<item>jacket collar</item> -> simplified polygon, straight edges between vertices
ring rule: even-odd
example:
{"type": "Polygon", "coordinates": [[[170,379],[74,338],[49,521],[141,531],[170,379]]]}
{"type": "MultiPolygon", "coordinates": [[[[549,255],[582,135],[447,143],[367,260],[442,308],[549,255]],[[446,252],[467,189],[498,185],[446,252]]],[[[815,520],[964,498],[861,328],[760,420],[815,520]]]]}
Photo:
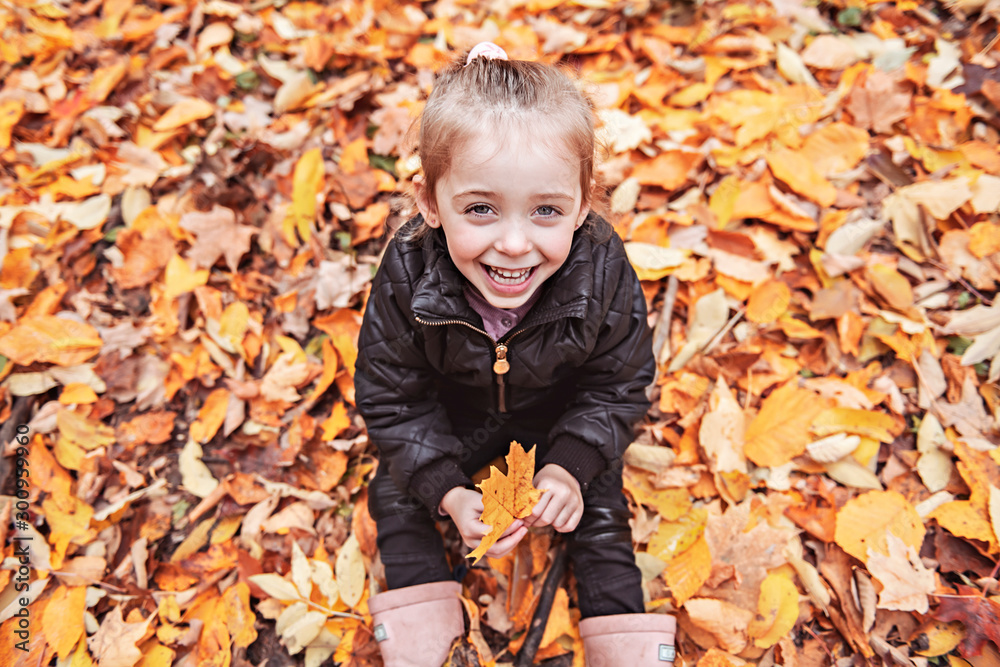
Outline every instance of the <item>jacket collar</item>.
{"type": "MultiPolygon", "coordinates": [[[[460,319],[472,325],[479,318],[462,293],[468,281],[451,261],[442,229],[433,229],[422,241],[424,272],[414,283],[411,305],[413,312],[422,319],[433,320],[460,319]]],[[[518,329],[551,321],[564,317],[585,318],[589,301],[593,293],[594,272],[593,259],[593,241],[587,234],[579,231],[575,234],[567,259],[557,272],[542,285],[543,292],[518,329]]],[[[423,219],[418,215],[410,223],[421,224],[423,219]]]]}

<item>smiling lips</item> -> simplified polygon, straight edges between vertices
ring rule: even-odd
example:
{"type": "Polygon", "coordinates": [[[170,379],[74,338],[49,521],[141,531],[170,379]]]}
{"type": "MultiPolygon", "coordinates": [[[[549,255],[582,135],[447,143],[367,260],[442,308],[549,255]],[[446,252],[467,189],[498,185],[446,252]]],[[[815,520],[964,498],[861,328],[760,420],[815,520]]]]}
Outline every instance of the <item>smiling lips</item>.
{"type": "Polygon", "coordinates": [[[483,264],[486,272],[493,281],[499,285],[507,287],[517,286],[527,282],[536,267],[530,267],[522,269],[510,270],[483,264]]]}

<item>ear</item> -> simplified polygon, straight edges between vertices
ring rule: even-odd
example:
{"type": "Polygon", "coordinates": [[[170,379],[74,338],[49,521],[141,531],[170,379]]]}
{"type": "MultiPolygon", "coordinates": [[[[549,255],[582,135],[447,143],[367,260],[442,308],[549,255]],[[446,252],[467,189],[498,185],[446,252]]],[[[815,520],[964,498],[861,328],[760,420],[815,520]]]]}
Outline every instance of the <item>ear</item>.
{"type": "Polygon", "coordinates": [[[414,179],[415,196],[417,207],[424,219],[425,223],[432,228],[436,228],[440,226],[440,222],[437,217],[437,209],[433,194],[428,191],[422,176],[414,179]]]}
{"type": "Polygon", "coordinates": [[[579,214],[574,226],[574,230],[579,229],[582,225],[590,211],[590,206],[588,202],[584,202],[582,206],[579,214]]]}

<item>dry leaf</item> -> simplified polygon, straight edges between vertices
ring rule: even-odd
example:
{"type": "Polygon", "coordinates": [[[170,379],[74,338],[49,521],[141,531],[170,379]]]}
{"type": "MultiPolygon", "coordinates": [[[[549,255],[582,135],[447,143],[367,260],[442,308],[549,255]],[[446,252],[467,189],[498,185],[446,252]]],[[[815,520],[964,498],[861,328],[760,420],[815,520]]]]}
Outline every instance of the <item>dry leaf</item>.
{"type": "Polygon", "coordinates": [[[100,350],[102,342],[96,330],[89,325],[70,319],[48,315],[22,318],[15,327],[0,336],[0,354],[20,365],[26,366],[36,362],[51,363],[61,366],[71,366],[82,363],[95,356],[100,350]]]}
{"type": "Polygon", "coordinates": [[[187,443],[182,450],[178,460],[180,470],[182,477],[182,486],[191,493],[201,498],[205,498],[215,490],[219,483],[213,476],[208,468],[201,460],[203,453],[201,445],[193,439],[189,439],[187,443]]]}
{"type": "Polygon", "coordinates": [[[925,615],[929,608],[929,601],[927,596],[936,590],[936,580],[933,571],[925,568],[918,556],[917,551],[894,534],[888,533],[886,537],[887,556],[868,548],[866,564],[870,572],[883,585],[879,597],[878,608],[903,611],[915,611],[925,615]]]}
{"type": "Polygon", "coordinates": [[[193,233],[196,237],[196,241],[186,255],[196,268],[208,269],[212,267],[220,257],[225,257],[226,263],[231,271],[236,272],[241,257],[249,251],[251,238],[259,232],[255,228],[237,224],[235,214],[232,209],[216,205],[208,212],[191,211],[182,216],[179,223],[180,227],[193,233]]]}
{"type": "Polygon", "coordinates": [[[896,491],[871,491],[849,500],[837,513],[835,542],[848,553],[865,563],[871,550],[887,556],[887,536],[891,534],[899,538],[906,545],[919,549],[926,531],[920,516],[906,498],[896,491]]]}
{"type": "Polygon", "coordinates": [[[759,466],[779,466],[802,454],[812,439],[808,430],[809,426],[825,407],[826,401],[813,392],[799,388],[792,381],[776,389],[765,399],[757,416],[750,422],[745,435],[745,456],[759,466]]]}
{"type": "Polygon", "coordinates": [[[770,648],[791,631],[799,617],[799,594],[795,585],[788,576],[771,572],[764,580],[761,585],[756,617],[748,625],[748,634],[758,648],[770,648]]]}
{"type": "Polygon", "coordinates": [[[356,535],[351,534],[345,542],[338,554],[335,566],[336,579],[340,597],[344,603],[353,608],[357,606],[363,596],[366,573],[363,558],[356,535]]]}
{"type": "Polygon", "coordinates": [[[152,615],[146,618],[145,622],[135,623],[124,622],[120,605],[115,607],[104,618],[97,632],[86,640],[91,653],[102,667],[132,667],[144,656],[135,644],[145,636],[148,626],[156,617],[152,615]]]}
{"type": "Polygon", "coordinates": [[[702,598],[696,598],[685,601],[684,608],[693,624],[712,635],[723,649],[733,654],[742,652],[748,644],[748,626],[755,616],[752,612],[721,600],[702,598]]]}
{"type": "Polygon", "coordinates": [[[467,557],[474,559],[473,564],[477,563],[515,520],[529,516],[544,492],[533,487],[535,446],[525,453],[520,443],[513,441],[509,452],[506,457],[508,471],[505,475],[492,465],[490,469],[490,477],[476,486],[483,492],[484,511],[481,518],[482,522],[492,527],[490,531],[467,557]]]}

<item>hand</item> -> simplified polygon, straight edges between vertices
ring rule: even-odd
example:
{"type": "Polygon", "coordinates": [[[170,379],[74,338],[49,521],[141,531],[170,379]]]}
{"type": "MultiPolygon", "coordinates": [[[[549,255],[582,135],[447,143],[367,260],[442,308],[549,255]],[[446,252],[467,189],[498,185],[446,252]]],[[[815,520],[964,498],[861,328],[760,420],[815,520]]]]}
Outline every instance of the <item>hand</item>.
{"type": "MultiPolygon", "coordinates": [[[[479,492],[461,487],[456,487],[447,492],[440,503],[440,509],[452,518],[465,544],[471,548],[477,547],[484,536],[490,532],[491,527],[480,520],[483,510],[482,496],[479,492]]],[[[509,553],[528,532],[523,520],[515,519],[501,537],[485,554],[490,557],[499,558],[509,553]]]]}
{"type": "Polygon", "coordinates": [[[559,532],[571,532],[576,528],[582,516],[584,507],[581,489],[579,483],[566,469],[554,464],[547,464],[534,476],[533,483],[536,488],[546,490],[530,516],[525,519],[525,524],[529,526],[542,526],[551,525],[559,532]]]}

